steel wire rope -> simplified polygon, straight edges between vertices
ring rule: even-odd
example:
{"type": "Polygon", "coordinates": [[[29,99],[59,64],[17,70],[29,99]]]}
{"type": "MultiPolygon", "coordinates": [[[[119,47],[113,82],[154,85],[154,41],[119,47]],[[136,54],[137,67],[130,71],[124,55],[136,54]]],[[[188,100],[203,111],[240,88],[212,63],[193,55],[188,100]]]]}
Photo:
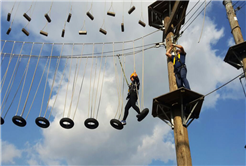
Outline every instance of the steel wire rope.
{"type": "MultiPolygon", "coordinates": [[[[86,58],[82,56],[75,56],[71,57],[71,54],[69,57],[67,56],[63,56],[60,58],[69,58],[69,59],[72,58],[86,58]]],[[[129,53],[125,53],[124,56],[128,56],[133,55],[133,52],[127,52],[129,53]]],[[[148,49],[156,48],[156,47],[154,44],[153,46],[145,48],[145,50],[150,50],[148,49]]],[[[142,49],[138,49],[140,50],[135,51],[135,54],[142,52],[142,49]]],[[[113,57],[113,55],[107,55],[105,56],[104,54],[104,57],[113,57]]],[[[32,58],[37,58],[37,57],[36,55],[32,55],[32,58]]],[[[28,57],[30,55],[21,55],[24,57],[28,57]]],[[[41,59],[42,57],[44,58],[48,58],[48,56],[42,56],[41,59]]],[[[56,58],[59,56],[52,56],[52,58],[56,58]]],[[[123,56],[122,54],[118,54],[118,56],[123,56]]],[[[88,58],[92,58],[92,56],[88,56],[88,58]]],[[[92,55],[91,53],[90,55],[92,55]]]]}
{"type": "MultiPolygon", "coordinates": [[[[205,8],[202,10],[201,11],[192,21],[183,31],[184,32],[196,19],[205,8]]],[[[211,2],[211,0],[210,0],[206,6],[207,7],[211,2]]],[[[185,27],[183,25],[183,27],[181,29],[185,27]]]]}
{"type": "MultiPolygon", "coordinates": [[[[92,62],[90,76],[90,83],[89,94],[88,107],[88,116],[89,118],[90,106],[90,100],[91,86],[91,81],[92,73],[93,69],[92,71],[93,67],[93,59],[94,55],[92,55],[92,62]]],[[[94,46],[95,46],[93,43],[93,54],[94,52],[94,46]]]]}
{"type": "Polygon", "coordinates": [[[43,43],[41,48],[40,51],[39,58],[38,58],[34,72],[31,83],[29,88],[25,102],[22,110],[21,117],[23,115],[25,110],[26,106],[30,93],[30,91],[31,91],[35,76],[36,76],[36,72],[39,62],[41,54],[43,49],[44,43],[43,43]]]}
{"type": "Polygon", "coordinates": [[[51,56],[52,58],[54,44],[52,44],[51,53],[50,55],[48,68],[46,78],[44,90],[42,99],[42,103],[41,104],[39,117],[41,117],[41,115],[43,104],[44,98],[46,91],[46,87],[47,85],[49,72],[50,68],[51,60],[52,59],[51,56]]]}
{"type": "Polygon", "coordinates": [[[133,52],[134,64],[134,73],[136,71],[135,64],[135,54],[134,41],[133,42],[133,52]]]}
{"type": "Polygon", "coordinates": [[[124,0],[123,0],[123,4],[122,15],[122,22],[124,25],[124,0]]]}
{"type": "Polygon", "coordinates": [[[67,57],[65,64],[62,74],[59,84],[57,93],[55,99],[55,100],[51,109],[48,120],[49,120],[55,105],[58,95],[60,91],[61,83],[62,83],[65,72],[65,70],[67,66],[68,59],[67,57]]]}
{"type": "Polygon", "coordinates": [[[205,19],[206,9],[206,0],[205,1],[204,14],[203,23],[201,32],[200,37],[198,42],[199,44],[201,39],[204,26],[205,19]]]}
{"type": "MultiPolygon", "coordinates": [[[[20,60],[19,62],[21,51],[22,53],[22,48],[21,50],[15,65],[14,70],[12,74],[7,88],[3,99],[1,104],[0,109],[1,109],[3,105],[6,105],[3,103],[6,103],[10,92],[12,88],[12,86],[16,77],[17,69],[16,71],[16,67],[18,70],[19,64],[20,60]],[[5,100],[6,94],[7,96],[6,102],[5,100]],[[13,75],[14,76],[14,80],[13,77],[13,75]],[[10,86],[10,91],[9,89],[10,86]],[[12,80],[13,79],[13,82],[12,80]]],[[[23,42],[22,47],[23,49],[24,44],[23,42]]]]}
{"type": "MultiPolygon", "coordinates": [[[[118,105],[119,109],[119,120],[122,114],[121,104],[122,106],[123,104],[122,90],[121,87],[122,87],[121,84],[123,84],[124,80],[122,81],[123,82],[119,81],[118,89],[119,87],[119,107],[118,105]]],[[[120,80],[122,80],[123,76],[123,73],[121,72],[120,80]]]]}
{"type": "Polygon", "coordinates": [[[234,3],[233,6],[233,7],[239,2],[241,1],[238,1],[234,3]]]}
{"type": "MultiPolygon", "coordinates": [[[[66,104],[68,90],[70,77],[71,73],[72,61],[72,59],[71,57],[70,63],[69,74],[67,83],[67,87],[65,99],[64,107],[63,118],[65,116],[66,104]]],[[[73,44],[71,56],[72,58],[73,53],[74,46],[73,44]]]]}
{"type": "MultiPolygon", "coordinates": [[[[6,76],[8,72],[9,67],[12,60],[13,56],[10,56],[7,68],[3,77],[0,84],[1,85],[0,94],[2,90],[5,82],[6,76]]],[[[11,54],[12,54],[15,46],[15,41],[12,47],[11,54]]]]}
{"type": "Polygon", "coordinates": [[[205,97],[220,89],[225,86],[239,77],[244,73],[242,73],[240,74],[234,78],[222,85],[214,90],[210,92],[203,96],[205,96],[205,97]]]}
{"type": "Polygon", "coordinates": [[[16,2],[15,0],[13,7],[12,5],[12,8],[10,12],[11,15],[12,13],[12,12],[15,6],[16,2]]]}
{"type": "MultiPolygon", "coordinates": [[[[23,83],[21,92],[19,101],[16,114],[17,116],[19,108],[22,96],[24,88],[27,75],[28,71],[31,58],[34,45],[33,43],[32,46],[29,59],[28,60],[27,66],[26,67],[27,69],[25,74],[24,81],[23,83]]],[[[21,117],[23,115],[21,112],[21,117]]]]}
{"type": "MultiPolygon", "coordinates": [[[[113,13],[114,12],[113,5],[113,1],[111,1],[111,5],[108,11],[109,12],[112,7],[112,9],[113,13]]],[[[105,14],[105,11],[104,12],[105,14]]]]}
{"type": "Polygon", "coordinates": [[[141,12],[140,21],[142,17],[143,21],[144,21],[143,13],[142,0],[141,1],[141,12]]]}
{"type": "MultiPolygon", "coordinates": [[[[31,16],[32,18],[32,15],[34,11],[36,5],[36,1],[35,0],[34,6],[31,12],[30,18],[31,16]]],[[[28,22],[24,28],[25,29],[26,27],[27,29],[30,22],[28,20],[28,22]]],[[[34,2],[34,0],[33,0],[31,6],[27,12],[26,13],[30,10],[31,10],[33,2],[34,2]]]]}
{"type": "Polygon", "coordinates": [[[34,0],[33,0],[30,6],[30,8],[24,13],[27,13],[31,10],[34,0]]]}
{"type": "Polygon", "coordinates": [[[95,74],[93,86],[92,90],[93,88],[92,92],[92,96],[91,100],[92,102],[91,103],[91,107],[90,105],[91,109],[91,119],[93,115],[92,113],[93,111],[93,106],[94,96],[94,92],[96,79],[97,67],[97,59],[96,57],[95,70],[95,74]]]}
{"type": "Polygon", "coordinates": [[[98,115],[100,106],[102,94],[103,85],[105,72],[106,65],[107,59],[107,57],[105,57],[104,69],[103,74],[101,86],[100,96],[99,99],[97,111],[96,120],[98,117],[98,115]]]}
{"type": "Polygon", "coordinates": [[[57,59],[56,67],[53,79],[51,88],[48,100],[45,113],[44,116],[45,118],[46,116],[46,115],[48,108],[51,96],[51,95],[53,91],[54,84],[56,77],[57,72],[59,67],[60,62],[60,58],[62,54],[64,46],[64,45],[63,43],[62,48],[60,53],[60,57],[57,59]]]}
{"type": "Polygon", "coordinates": [[[94,104],[93,117],[95,117],[96,101],[98,92],[99,83],[101,74],[102,62],[102,58],[104,49],[104,45],[103,44],[101,58],[100,65],[100,69],[98,78],[97,87],[95,100],[94,104]]]}
{"type": "MultiPolygon", "coordinates": [[[[85,75],[88,61],[88,57],[86,60],[86,62],[85,66],[82,80],[80,86],[79,94],[76,106],[74,113],[73,120],[74,120],[76,114],[77,108],[78,110],[78,105],[81,93],[83,85],[85,75]]],[[[81,55],[83,55],[84,46],[84,44],[81,52],[81,55]]]]}
{"type": "MultiPolygon", "coordinates": [[[[85,55],[83,56],[78,55],[73,55],[72,59],[73,58],[77,58],[77,57],[81,58],[85,58],[84,56],[85,56],[90,55],[92,55],[92,53],[86,53],[88,54],[83,54],[85,55]]],[[[71,57],[71,55],[64,55],[60,58],[67,58],[68,56],[71,57]]],[[[148,46],[152,45],[152,46],[156,44],[154,43],[149,44],[145,45],[145,47],[148,46]]],[[[113,51],[106,51],[108,52],[104,52],[104,54],[110,53],[114,52],[113,51]]],[[[96,53],[93,54],[95,55],[103,54],[100,52],[98,52],[96,53]]],[[[133,47],[129,48],[123,50],[133,50],[133,47]]],[[[122,50],[122,49],[120,50],[116,50],[114,51],[115,53],[117,52],[121,52],[122,50]]],[[[47,58],[50,56],[43,56],[40,58],[47,58]]],[[[135,47],[135,49],[138,48],[142,48],[142,46],[139,46],[135,47]]],[[[38,57],[37,55],[32,55],[33,58],[38,57]]],[[[57,58],[60,56],[52,56],[52,58],[57,58]]],[[[112,57],[112,55],[111,55],[107,55],[105,56],[112,57]]],[[[24,57],[27,56],[29,57],[29,55],[23,55],[24,57]]],[[[41,43],[35,43],[38,44],[43,44],[41,43]]],[[[48,44],[53,44],[51,43],[45,43],[48,44]]],[[[10,55],[12,54],[8,54],[7,53],[5,54],[10,55]]],[[[99,43],[94,43],[97,44],[101,44],[99,43]]],[[[28,43],[27,41],[26,43],[28,43]]]]}
{"type": "Polygon", "coordinates": [[[27,115],[25,119],[27,119],[28,116],[32,107],[34,102],[36,98],[37,93],[39,89],[41,83],[45,72],[46,70],[46,69],[49,59],[47,59],[43,70],[42,74],[40,78],[40,80],[35,93],[31,104],[28,111],[27,115]]]}

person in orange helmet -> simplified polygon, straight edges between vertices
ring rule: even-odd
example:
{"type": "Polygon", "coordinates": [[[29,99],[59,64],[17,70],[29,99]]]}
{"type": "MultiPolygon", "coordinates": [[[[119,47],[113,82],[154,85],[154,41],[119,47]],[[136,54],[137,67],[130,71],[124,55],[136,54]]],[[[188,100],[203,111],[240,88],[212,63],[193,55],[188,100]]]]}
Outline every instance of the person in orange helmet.
{"type": "Polygon", "coordinates": [[[126,125],[126,120],[129,113],[129,111],[130,107],[134,107],[132,108],[138,113],[137,118],[140,113],[140,110],[138,106],[136,106],[136,104],[138,97],[138,93],[137,95],[140,85],[140,84],[138,76],[134,70],[134,73],[131,74],[130,78],[132,82],[131,83],[129,86],[127,98],[125,98],[129,100],[128,101],[125,107],[125,110],[123,120],[120,122],[124,125],[126,125]]]}

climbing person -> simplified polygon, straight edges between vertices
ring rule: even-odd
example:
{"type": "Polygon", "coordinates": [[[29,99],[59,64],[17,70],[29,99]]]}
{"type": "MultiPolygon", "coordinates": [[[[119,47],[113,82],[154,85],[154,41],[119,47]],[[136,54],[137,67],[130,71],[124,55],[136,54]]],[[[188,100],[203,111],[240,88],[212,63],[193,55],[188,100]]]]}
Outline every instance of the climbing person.
{"type": "Polygon", "coordinates": [[[177,45],[173,44],[171,46],[166,53],[166,57],[167,56],[172,60],[174,68],[175,78],[176,76],[176,81],[178,88],[183,87],[187,88],[185,89],[190,89],[189,83],[186,77],[187,73],[187,69],[185,63],[186,53],[184,49],[181,45],[177,45]],[[176,55],[172,55],[171,52],[174,47],[176,47],[176,55]]]}
{"type": "Polygon", "coordinates": [[[123,120],[120,122],[124,125],[126,125],[126,121],[129,111],[130,107],[134,107],[132,108],[138,113],[137,117],[137,119],[140,113],[139,107],[137,105],[136,107],[136,103],[138,98],[138,93],[137,95],[140,85],[140,84],[138,76],[134,70],[134,73],[131,74],[130,78],[132,82],[131,83],[129,86],[127,98],[125,98],[129,100],[128,101],[125,107],[125,110],[123,120]]]}

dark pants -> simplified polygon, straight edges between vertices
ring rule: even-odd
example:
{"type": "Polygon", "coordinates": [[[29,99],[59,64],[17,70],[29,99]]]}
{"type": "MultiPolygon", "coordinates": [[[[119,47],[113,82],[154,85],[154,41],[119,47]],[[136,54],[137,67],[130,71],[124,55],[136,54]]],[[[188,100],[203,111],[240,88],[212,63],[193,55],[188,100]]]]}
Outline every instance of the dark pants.
{"type": "Polygon", "coordinates": [[[183,67],[179,69],[175,72],[176,81],[178,88],[183,87],[183,84],[185,88],[190,89],[189,83],[186,77],[187,73],[187,71],[186,67],[183,67]]]}
{"type": "Polygon", "coordinates": [[[138,106],[136,106],[137,99],[137,95],[135,94],[131,95],[130,96],[130,97],[125,107],[125,111],[124,115],[123,120],[126,120],[129,113],[129,111],[130,107],[134,107],[132,108],[139,114],[140,114],[140,110],[139,110],[138,106]]]}

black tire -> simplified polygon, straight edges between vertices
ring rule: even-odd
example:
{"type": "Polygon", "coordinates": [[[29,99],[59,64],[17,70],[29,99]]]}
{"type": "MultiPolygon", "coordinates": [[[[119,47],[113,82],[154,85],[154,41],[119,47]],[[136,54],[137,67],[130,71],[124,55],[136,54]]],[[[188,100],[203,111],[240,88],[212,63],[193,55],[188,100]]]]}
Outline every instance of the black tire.
{"type": "Polygon", "coordinates": [[[18,126],[21,127],[27,126],[26,125],[26,121],[23,117],[19,116],[14,116],[12,119],[13,123],[18,126]]]}
{"type": "Polygon", "coordinates": [[[4,124],[4,120],[1,116],[1,125],[3,125],[4,124]]]}
{"type": "Polygon", "coordinates": [[[37,126],[41,127],[42,128],[48,128],[50,124],[50,123],[46,118],[42,117],[37,117],[39,118],[36,118],[35,122],[37,126]]]}
{"type": "Polygon", "coordinates": [[[120,121],[116,119],[112,119],[110,122],[111,126],[118,130],[122,130],[124,126],[123,125],[120,121]]]}
{"type": "Polygon", "coordinates": [[[66,129],[71,129],[74,125],[74,123],[72,119],[68,118],[62,118],[60,121],[61,128],[62,127],[66,129]],[[67,123],[69,124],[66,124],[67,123]]]}
{"type": "Polygon", "coordinates": [[[138,121],[142,121],[148,114],[149,113],[149,109],[147,108],[145,108],[138,116],[138,121]]]}
{"type": "Polygon", "coordinates": [[[89,129],[96,129],[99,125],[99,123],[96,119],[92,118],[89,118],[85,120],[84,125],[89,129]]]}

